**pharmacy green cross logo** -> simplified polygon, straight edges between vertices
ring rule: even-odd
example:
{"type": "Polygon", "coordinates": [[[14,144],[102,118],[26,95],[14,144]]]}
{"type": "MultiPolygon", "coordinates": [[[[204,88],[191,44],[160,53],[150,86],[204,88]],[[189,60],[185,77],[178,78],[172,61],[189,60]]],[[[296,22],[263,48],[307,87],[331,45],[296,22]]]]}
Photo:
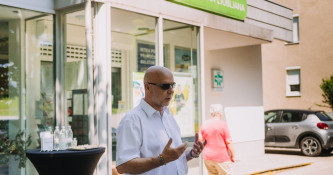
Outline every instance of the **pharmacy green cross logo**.
{"type": "Polygon", "coordinates": [[[216,82],[217,86],[222,86],[223,79],[223,75],[222,77],[221,72],[216,72],[216,75],[214,75],[214,82],[216,82]]]}

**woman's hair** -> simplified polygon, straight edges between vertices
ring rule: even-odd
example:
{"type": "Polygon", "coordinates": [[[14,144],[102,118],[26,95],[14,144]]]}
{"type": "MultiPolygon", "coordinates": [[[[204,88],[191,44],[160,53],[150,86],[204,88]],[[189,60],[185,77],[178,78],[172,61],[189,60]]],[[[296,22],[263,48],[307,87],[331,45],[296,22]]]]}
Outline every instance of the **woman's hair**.
{"type": "Polygon", "coordinates": [[[214,116],[219,113],[219,114],[223,114],[223,106],[220,104],[211,104],[210,107],[210,113],[213,117],[214,116]]]}

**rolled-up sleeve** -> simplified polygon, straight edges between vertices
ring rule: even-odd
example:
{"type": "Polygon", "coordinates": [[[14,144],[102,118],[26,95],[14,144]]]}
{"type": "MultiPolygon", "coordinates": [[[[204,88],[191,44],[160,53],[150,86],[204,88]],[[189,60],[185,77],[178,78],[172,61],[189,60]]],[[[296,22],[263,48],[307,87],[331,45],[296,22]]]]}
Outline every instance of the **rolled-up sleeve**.
{"type": "Polygon", "coordinates": [[[128,114],[124,116],[125,117],[121,121],[117,129],[117,141],[116,162],[116,166],[118,166],[126,162],[135,158],[139,158],[140,156],[140,147],[142,143],[142,136],[140,126],[140,122],[138,118],[133,114],[128,114]]]}

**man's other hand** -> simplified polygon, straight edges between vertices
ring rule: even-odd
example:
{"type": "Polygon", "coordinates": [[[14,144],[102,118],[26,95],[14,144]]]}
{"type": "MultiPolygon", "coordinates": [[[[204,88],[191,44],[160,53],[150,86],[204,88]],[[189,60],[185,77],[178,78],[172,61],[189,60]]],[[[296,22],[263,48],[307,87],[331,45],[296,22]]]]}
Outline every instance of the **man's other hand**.
{"type": "Polygon", "coordinates": [[[195,135],[195,140],[192,150],[192,156],[194,157],[198,157],[203,150],[204,146],[207,144],[207,140],[206,140],[203,142],[199,141],[198,137],[199,139],[199,136],[197,132],[195,135]]]}

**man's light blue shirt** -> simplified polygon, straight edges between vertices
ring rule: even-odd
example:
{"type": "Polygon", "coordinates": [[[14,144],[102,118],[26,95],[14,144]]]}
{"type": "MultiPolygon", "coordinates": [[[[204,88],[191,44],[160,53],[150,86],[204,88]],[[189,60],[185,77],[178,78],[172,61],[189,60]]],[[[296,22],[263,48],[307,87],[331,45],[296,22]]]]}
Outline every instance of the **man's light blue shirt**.
{"type": "MultiPolygon", "coordinates": [[[[170,113],[167,107],[164,107],[162,117],[161,114],[142,99],[139,105],[126,114],[121,121],[117,129],[117,143],[116,166],[120,165],[135,158],[141,158],[156,157],[161,153],[169,140],[170,136],[173,140],[171,147],[176,147],[182,144],[180,129],[174,118],[170,113]]],[[[187,174],[188,170],[187,162],[185,152],[178,159],[163,166],[158,167],[141,174],[144,175],[183,175],[187,174]]]]}

